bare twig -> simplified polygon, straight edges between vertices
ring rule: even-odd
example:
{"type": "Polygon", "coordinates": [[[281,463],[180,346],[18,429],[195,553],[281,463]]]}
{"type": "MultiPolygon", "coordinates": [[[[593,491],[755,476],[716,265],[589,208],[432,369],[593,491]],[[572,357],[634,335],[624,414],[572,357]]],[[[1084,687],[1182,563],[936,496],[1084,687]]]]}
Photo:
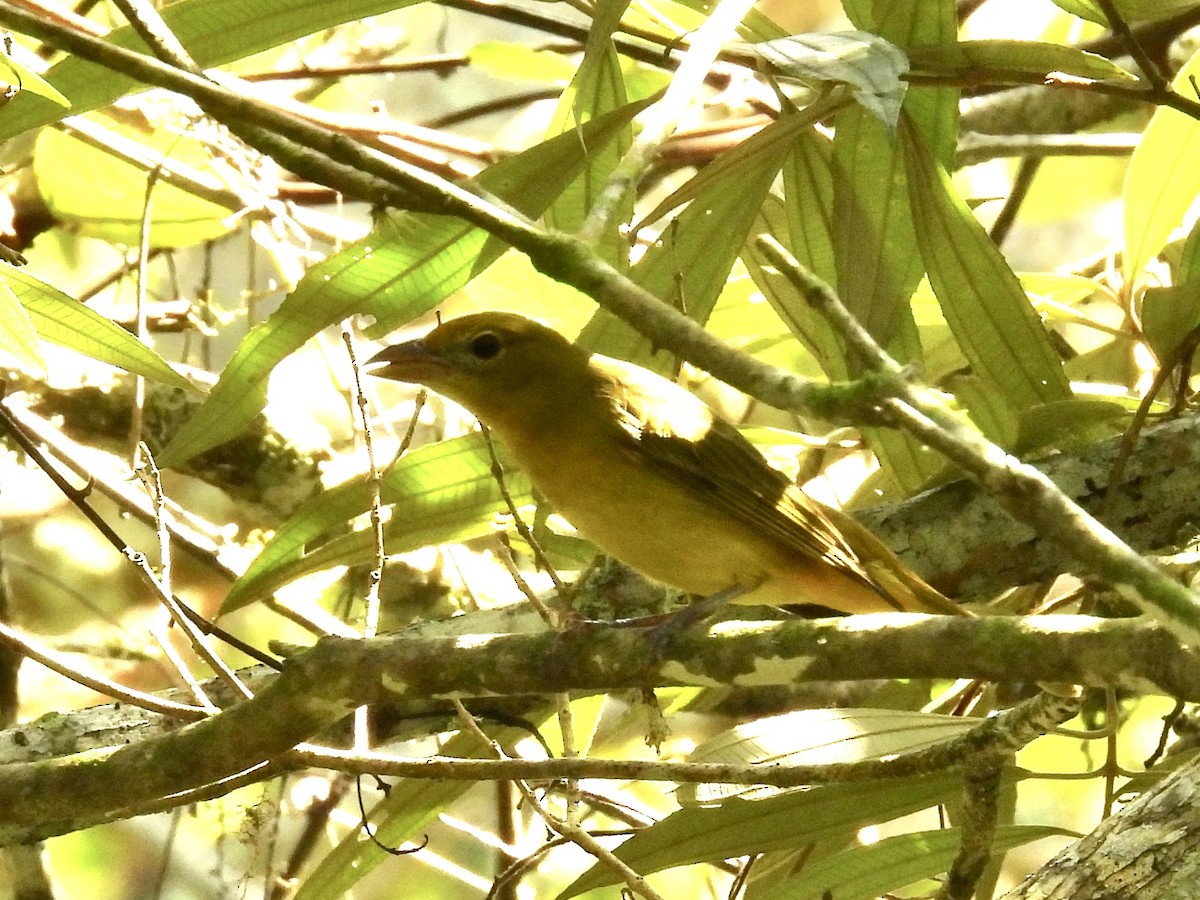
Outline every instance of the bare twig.
{"type": "MultiPolygon", "coordinates": [[[[595,837],[569,818],[563,819],[551,813],[524,782],[517,780],[516,784],[528,803],[533,807],[551,830],[576,844],[612,870],[627,884],[630,890],[648,900],[664,900],[659,894],[649,886],[644,877],[598,842],[595,837]]],[[[468,731],[484,742],[498,761],[503,762],[509,761],[502,749],[484,733],[468,710],[457,700],[453,700],[460,721],[468,731]]]]}
{"type": "Polygon", "coordinates": [[[173,717],[189,721],[201,720],[216,709],[176,703],[124,686],[101,676],[86,673],[68,661],[65,656],[0,622],[0,641],[19,654],[37,662],[73,681],[99,693],[132,705],[173,717]]]}

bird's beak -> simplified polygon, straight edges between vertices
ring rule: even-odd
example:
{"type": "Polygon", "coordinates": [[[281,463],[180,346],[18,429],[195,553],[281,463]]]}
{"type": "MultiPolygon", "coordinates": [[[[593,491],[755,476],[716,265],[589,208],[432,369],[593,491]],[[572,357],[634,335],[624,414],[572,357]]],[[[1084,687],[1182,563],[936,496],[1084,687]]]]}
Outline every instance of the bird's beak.
{"type": "Polygon", "coordinates": [[[416,383],[425,383],[427,378],[444,371],[447,366],[440,356],[429,349],[424,340],[415,340],[388,347],[369,359],[363,366],[363,371],[371,375],[397,381],[416,383]]]}

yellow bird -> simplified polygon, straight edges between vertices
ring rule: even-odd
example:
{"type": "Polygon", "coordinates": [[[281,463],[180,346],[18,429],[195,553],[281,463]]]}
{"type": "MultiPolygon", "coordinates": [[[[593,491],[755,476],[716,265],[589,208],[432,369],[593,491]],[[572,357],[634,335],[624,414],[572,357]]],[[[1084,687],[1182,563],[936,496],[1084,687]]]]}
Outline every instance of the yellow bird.
{"type": "Polygon", "coordinates": [[[812,499],[781,472],[772,467],[738,431],[687,390],[641,367],[585,351],[551,329],[516,314],[491,312],[461,317],[439,325],[422,339],[390,346],[368,361],[366,371],[379,377],[425,385],[468,409],[499,438],[555,510],[601,550],[654,579],[695,595],[736,594],[736,602],[768,605],[815,604],[848,613],[896,610],[953,613],[962,611],[904,565],[877,537],[847,514],[812,499]]]}

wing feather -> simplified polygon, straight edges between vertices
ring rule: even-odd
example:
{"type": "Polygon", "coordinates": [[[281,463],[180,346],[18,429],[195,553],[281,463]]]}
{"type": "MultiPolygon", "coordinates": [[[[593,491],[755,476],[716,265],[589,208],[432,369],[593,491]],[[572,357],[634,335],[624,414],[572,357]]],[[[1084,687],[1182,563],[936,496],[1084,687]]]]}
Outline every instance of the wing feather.
{"type": "Polygon", "coordinates": [[[696,492],[711,497],[713,503],[733,514],[751,528],[805,557],[827,563],[883,593],[829,515],[831,511],[808,496],[768,462],[733,426],[716,418],[705,403],[680,386],[622,362],[593,356],[593,367],[609,377],[607,390],[623,429],[636,444],[637,455],[662,473],[696,492]]]}

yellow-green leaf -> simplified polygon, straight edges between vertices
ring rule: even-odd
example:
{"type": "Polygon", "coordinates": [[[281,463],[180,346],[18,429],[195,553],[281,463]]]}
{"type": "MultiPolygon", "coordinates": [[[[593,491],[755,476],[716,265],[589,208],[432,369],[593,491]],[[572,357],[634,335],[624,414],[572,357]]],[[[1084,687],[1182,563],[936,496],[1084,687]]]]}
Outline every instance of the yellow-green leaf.
{"type": "Polygon", "coordinates": [[[972,70],[982,70],[999,74],[1010,73],[1041,75],[1059,74],[1095,81],[1136,81],[1136,77],[1107,58],[1072,47],[1047,42],[1008,40],[976,40],[910,48],[909,54],[915,68],[934,70],[941,74],[968,73],[972,70]]]}
{"type": "Polygon", "coordinates": [[[947,320],[974,371],[1018,410],[1070,397],[1070,389],[1060,361],[1039,318],[1016,277],[993,242],[956,191],[947,173],[936,161],[915,131],[902,120],[899,131],[904,148],[913,206],[923,212],[916,220],[916,234],[932,286],[947,320]]]}
{"type": "Polygon", "coordinates": [[[0,80],[21,91],[27,91],[45,98],[58,105],[69,108],[70,101],[36,72],[0,50],[0,80]]]}
{"type": "Polygon", "coordinates": [[[46,365],[41,353],[39,336],[35,327],[16,296],[6,281],[0,279],[0,350],[15,358],[38,374],[45,375],[46,365]]]}
{"type": "MultiPolygon", "coordinates": [[[[1131,282],[1139,276],[1148,262],[1161,251],[1170,233],[1179,226],[1200,192],[1200,122],[1185,113],[1161,106],[1155,112],[1131,158],[1124,186],[1124,241],[1123,271],[1126,281],[1131,282]]],[[[1192,80],[1200,76],[1200,51],[1196,51],[1175,77],[1173,87],[1182,94],[1193,96],[1192,80]]]]}

